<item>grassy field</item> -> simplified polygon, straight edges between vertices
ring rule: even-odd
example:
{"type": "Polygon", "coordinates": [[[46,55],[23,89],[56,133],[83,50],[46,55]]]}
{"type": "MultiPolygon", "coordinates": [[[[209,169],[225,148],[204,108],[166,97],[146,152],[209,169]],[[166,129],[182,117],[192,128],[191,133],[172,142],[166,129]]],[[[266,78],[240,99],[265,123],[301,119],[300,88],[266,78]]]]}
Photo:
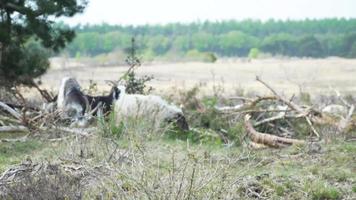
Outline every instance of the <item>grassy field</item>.
{"type": "MultiPolygon", "coordinates": [[[[170,126],[151,129],[139,119],[121,126],[104,123],[94,125],[98,128],[94,133],[85,136],[69,134],[55,129],[50,132],[41,131],[23,141],[13,142],[1,142],[5,138],[20,138],[24,135],[13,133],[0,135],[0,170],[1,174],[13,166],[14,171],[23,171],[22,175],[8,178],[12,180],[22,180],[8,186],[6,191],[15,199],[179,199],[356,199],[356,153],[355,130],[350,130],[344,135],[336,135],[336,130],[329,127],[316,127],[322,136],[319,140],[312,138],[309,131],[305,131],[305,127],[301,126],[295,137],[307,140],[308,144],[279,149],[267,148],[258,150],[249,148],[241,118],[218,116],[211,104],[215,102],[211,97],[215,86],[220,85],[219,95],[227,94],[232,95],[242,90],[246,93],[255,92],[263,94],[269,92],[254,80],[257,74],[283,94],[299,93],[299,86],[306,92],[317,94],[331,93],[329,85],[344,94],[352,94],[356,89],[353,83],[356,76],[356,60],[331,58],[318,60],[270,59],[247,62],[240,60],[222,61],[214,64],[202,63],[157,64],[145,65],[138,69],[139,75],[154,74],[155,80],[150,84],[160,93],[168,97],[170,92],[184,97],[187,102],[205,106],[206,110],[203,112],[192,109],[186,111],[186,116],[192,129],[188,134],[180,132],[170,126]],[[219,136],[220,129],[225,129],[231,142],[225,145],[219,136]],[[189,89],[199,83],[202,94],[196,94],[189,89]]],[[[77,78],[86,88],[90,79],[99,83],[99,92],[108,88],[103,81],[117,79],[128,67],[88,67],[75,63],[66,64],[66,68],[62,69],[57,59],[50,71],[42,77],[43,86],[55,89],[63,76],[69,75],[77,78]]],[[[2,196],[2,186],[0,182],[0,200],[2,196]]],[[[181,103],[179,99],[174,99],[176,103],[181,103]]]]}
{"type": "MultiPolygon", "coordinates": [[[[310,146],[296,146],[280,150],[276,149],[251,150],[244,146],[224,147],[220,145],[189,143],[189,141],[168,139],[164,137],[150,136],[138,136],[138,132],[127,132],[125,136],[116,142],[98,133],[88,138],[72,138],[68,140],[50,142],[36,139],[32,139],[24,143],[0,144],[0,172],[10,166],[30,159],[36,170],[37,163],[47,163],[47,165],[65,165],[78,170],[79,174],[81,197],[85,199],[229,199],[356,199],[356,143],[336,140],[328,144],[323,144],[321,148],[316,151],[310,146]]],[[[75,188],[75,181],[63,182],[62,176],[68,176],[69,171],[40,177],[47,185],[41,186],[36,178],[25,179],[24,185],[31,184],[33,188],[33,194],[43,197],[54,197],[45,192],[61,192],[62,197],[71,199],[77,190],[63,190],[50,188],[51,184],[60,185],[60,188],[75,188]]],[[[24,194],[29,187],[23,186],[14,187],[17,194],[24,194]]]]}

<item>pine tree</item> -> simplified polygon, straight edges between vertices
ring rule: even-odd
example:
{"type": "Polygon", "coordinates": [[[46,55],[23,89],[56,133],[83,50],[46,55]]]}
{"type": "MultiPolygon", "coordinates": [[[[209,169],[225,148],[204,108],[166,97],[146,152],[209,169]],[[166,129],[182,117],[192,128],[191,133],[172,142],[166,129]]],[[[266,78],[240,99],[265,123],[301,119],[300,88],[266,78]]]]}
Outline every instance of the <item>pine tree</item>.
{"type": "Polygon", "coordinates": [[[87,0],[0,0],[0,84],[4,85],[25,84],[31,86],[34,78],[40,76],[48,69],[49,65],[48,54],[43,47],[54,51],[58,51],[74,38],[75,35],[74,31],[67,27],[61,26],[55,23],[54,19],[60,17],[71,17],[78,13],[82,12],[87,4],[87,0]]]}

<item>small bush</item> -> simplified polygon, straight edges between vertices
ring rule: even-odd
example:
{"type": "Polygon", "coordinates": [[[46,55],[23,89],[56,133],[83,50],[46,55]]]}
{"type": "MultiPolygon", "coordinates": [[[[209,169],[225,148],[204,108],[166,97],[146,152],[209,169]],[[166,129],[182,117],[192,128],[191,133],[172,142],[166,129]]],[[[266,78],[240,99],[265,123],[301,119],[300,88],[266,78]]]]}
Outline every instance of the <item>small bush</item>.
{"type": "Polygon", "coordinates": [[[129,94],[148,94],[153,89],[152,87],[148,87],[146,84],[154,78],[153,76],[148,76],[146,75],[142,77],[137,77],[135,71],[136,67],[138,67],[142,64],[139,58],[136,54],[137,50],[137,46],[135,44],[135,38],[131,38],[131,47],[127,49],[127,50],[129,54],[125,60],[126,62],[130,67],[126,73],[119,79],[125,81],[126,91],[129,94]]]}
{"type": "Polygon", "coordinates": [[[187,52],[185,56],[186,58],[187,59],[193,61],[200,61],[212,63],[216,62],[217,58],[215,54],[211,52],[200,52],[197,50],[191,50],[187,52]]]}
{"type": "Polygon", "coordinates": [[[75,176],[71,174],[67,173],[57,165],[47,164],[49,165],[40,165],[28,166],[28,170],[23,170],[20,175],[15,176],[15,180],[8,182],[4,183],[0,183],[0,199],[36,200],[39,199],[82,199],[82,187],[80,183],[80,176],[75,176]]]}
{"type": "Polygon", "coordinates": [[[137,77],[134,71],[132,71],[127,74],[127,77],[124,77],[125,82],[126,80],[125,86],[126,84],[126,92],[129,94],[147,94],[151,92],[153,88],[152,87],[145,85],[155,77],[151,76],[148,76],[146,75],[142,77],[137,77]]]}
{"type": "Polygon", "coordinates": [[[251,48],[253,49],[250,49],[248,56],[248,58],[253,59],[254,59],[258,58],[260,53],[259,49],[255,48],[251,48]]]}

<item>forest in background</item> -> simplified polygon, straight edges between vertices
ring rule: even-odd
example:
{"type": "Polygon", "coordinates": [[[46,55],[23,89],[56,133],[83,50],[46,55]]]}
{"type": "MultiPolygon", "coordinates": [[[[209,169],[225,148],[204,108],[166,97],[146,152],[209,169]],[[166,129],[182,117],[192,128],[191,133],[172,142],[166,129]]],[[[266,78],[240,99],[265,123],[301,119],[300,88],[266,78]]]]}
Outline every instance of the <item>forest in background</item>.
{"type": "Polygon", "coordinates": [[[311,20],[288,20],[284,21],[276,20],[269,20],[265,22],[254,20],[235,21],[235,20],[215,22],[196,22],[187,24],[175,23],[164,25],[148,25],[132,26],[110,25],[105,23],[98,25],[78,25],[74,28],[77,33],[76,38],[61,52],[73,57],[93,57],[114,52],[124,52],[130,46],[132,37],[136,38],[138,48],[143,58],[147,60],[158,58],[165,58],[169,60],[180,57],[208,57],[208,61],[214,61],[216,57],[250,57],[254,58],[263,55],[275,56],[308,57],[320,58],[324,57],[335,56],[350,58],[356,58],[356,19],[343,19],[331,18],[333,19],[311,20]]]}

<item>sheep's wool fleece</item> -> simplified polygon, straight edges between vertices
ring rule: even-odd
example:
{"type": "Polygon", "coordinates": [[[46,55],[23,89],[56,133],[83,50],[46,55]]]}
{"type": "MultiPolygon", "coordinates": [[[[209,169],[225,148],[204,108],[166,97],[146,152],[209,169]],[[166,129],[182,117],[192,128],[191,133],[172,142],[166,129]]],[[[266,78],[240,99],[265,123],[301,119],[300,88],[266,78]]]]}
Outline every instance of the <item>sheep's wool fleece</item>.
{"type": "Polygon", "coordinates": [[[151,95],[137,95],[123,94],[115,104],[115,111],[118,115],[117,119],[119,120],[123,117],[142,117],[148,119],[154,120],[155,122],[159,123],[163,121],[174,117],[178,113],[182,114],[182,110],[174,105],[169,104],[159,96],[151,95]]]}
{"type": "Polygon", "coordinates": [[[57,108],[59,109],[63,109],[65,102],[64,103],[65,98],[64,98],[67,93],[73,88],[75,88],[79,90],[81,89],[79,84],[74,78],[68,77],[64,77],[61,82],[61,85],[58,93],[57,104],[57,108]]]}
{"type": "Polygon", "coordinates": [[[329,105],[323,108],[322,111],[323,113],[327,113],[333,115],[342,115],[342,116],[346,115],[348,111],[346,107],[341,105],[333,104],[331,105],[329,105]]]}

